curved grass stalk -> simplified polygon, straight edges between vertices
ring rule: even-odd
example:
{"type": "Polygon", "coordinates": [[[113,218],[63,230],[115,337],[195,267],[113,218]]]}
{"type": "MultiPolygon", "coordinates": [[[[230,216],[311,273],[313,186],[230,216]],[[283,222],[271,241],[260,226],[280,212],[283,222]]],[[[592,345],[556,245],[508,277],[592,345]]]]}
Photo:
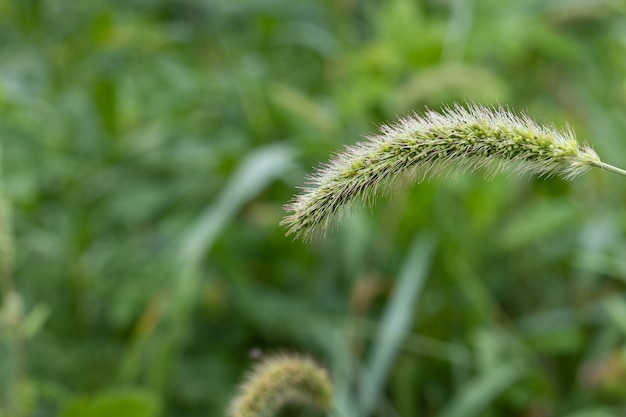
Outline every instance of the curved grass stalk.
{"type": "Polygon", "coordinates": [[[586,144],[578,144],[571,130],[558,130],[551,126],[539,125],[525,115],[517,115],[504,107],[488,108],[473,104],[463,107],[458,104],[439,113],[430,110],[423,116],[414,115],[400,120],[394,124],[382,125],[378,134],[367,138],[368,140],[346,148],[308,179],[314,187],[306,188],[285,207],[289,214],[281,221],[288,233],[308,240],[317,230],[325,233],[332,221],[343,208],[358,200],[369,202],[376,196],[404,183],[417,183],[442,174],[458,174],[485,168],[489,178],[501,172],[538,174],[544,176],[559,175],[568,180],[582,174],[593,166],[626,176],[626,171],[602,162],[594,150],[586,144]]]}
{"type": "Polygon", "coordinates": [[[332,405],[332,385],[326,370],[310,359],[302,356],[292,355],[277,355],[266,359],[255,367],[247,379],[241,386],[238,394],[231,403],[229,413],[230,417],[269,417],[275,415],[284,405],[295,404],[309,406],[328,411],[332,405]]]}

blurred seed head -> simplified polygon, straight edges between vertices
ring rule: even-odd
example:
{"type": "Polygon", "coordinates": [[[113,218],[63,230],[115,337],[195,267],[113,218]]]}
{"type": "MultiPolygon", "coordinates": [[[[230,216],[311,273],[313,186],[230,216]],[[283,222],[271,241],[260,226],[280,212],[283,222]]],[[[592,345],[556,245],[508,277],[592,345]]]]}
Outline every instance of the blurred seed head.
{"type": "Polygon", "coordinates": [[[331,408],[333,391],[331,382],[327,371],[311,359],[303,356],[288,354],[280,354],[278,355],[268,356],[255,366],[244,383],[240,386],[238,394],[231,403],[229,413],[230,417],[269,417],[276,414],[282,407],[288,404],[293,404],[313,407],[326,411],[331,408]]]}

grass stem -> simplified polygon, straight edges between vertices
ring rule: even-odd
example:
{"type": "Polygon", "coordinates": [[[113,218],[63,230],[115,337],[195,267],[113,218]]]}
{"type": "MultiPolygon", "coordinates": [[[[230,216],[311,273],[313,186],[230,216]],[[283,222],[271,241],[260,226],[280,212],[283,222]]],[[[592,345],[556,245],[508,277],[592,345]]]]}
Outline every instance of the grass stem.
{"type": "Polygon", "coordinates": [[[601,161],[597,162],[596,161],[593,165],[604,170],[605,170],[624,176],[626,176],[626,170],[619,168],[601,161]]]}

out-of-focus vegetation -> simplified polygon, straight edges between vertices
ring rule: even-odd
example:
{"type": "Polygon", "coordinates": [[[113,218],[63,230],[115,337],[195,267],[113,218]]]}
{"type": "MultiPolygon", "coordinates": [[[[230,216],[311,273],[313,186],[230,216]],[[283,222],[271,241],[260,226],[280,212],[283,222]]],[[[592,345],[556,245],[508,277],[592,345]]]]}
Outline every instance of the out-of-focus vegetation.
{"type": "Polygon", "coordinates": [[[597,170],[577,180],[498,177],[488,182],[479,174],[434,181],[378,201],[372,210],[356,208],[329,237],[306,244],[286,238],[278,225],[283,207],[314,166],[395,116],[465,100],[523,108],[538,122],[569,123],[582,140],[588,140],[607,163],[626,165],[626,6],[623,0],[322,0],[156,0],[94,1],[11,0],[0,2],[0,127],[4,200],[10,202],[15,254],[11,265],[10,245],[2,243],[2,305],[0,317],[0,416],[221,416],[254,351],[288,350],[309,353],[328,365],[336,387],[336,408],[344,416],[610,416],[622,414],[626,395],[626,185],[624,178],[597,170]]]}

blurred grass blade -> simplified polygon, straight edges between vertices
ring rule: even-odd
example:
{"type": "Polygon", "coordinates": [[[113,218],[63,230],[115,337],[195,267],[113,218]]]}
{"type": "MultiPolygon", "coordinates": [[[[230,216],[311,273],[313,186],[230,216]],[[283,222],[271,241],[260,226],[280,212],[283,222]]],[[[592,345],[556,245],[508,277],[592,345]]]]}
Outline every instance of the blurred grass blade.
{"type": "MultiPolygon", "coordinates": [[[[159,345],[157,361],[150,364],[150,379],[153,385],[159,387],[163,386],[169,366],[169,358],[173,357],[183,335],[190,312],[194,304],[194,298],[200,283],[199,265],[208,252],[219,235],[235,216],[242,206],[256,196],[271,183],[292,167],[294,155],[292,148],[286,145],[279,144],[260,148],[251,153],[238,167],[214,203],[209,206],[189,229],[182,239],[169,309],[162,321],[163,327],[159,334],[153,336],[159,345]]],[[[129,359],[124,371],[127,378],[137,373],[136,352],[129,359]]]]}
{"type": "Polygon", "coordinates": [[[161,402],[159,397],[153,392],[146,390],[135,388],[125,388],[121,389],[98,393],[95,395],[72,398],[66,403],[60,413],[60,417],[107,417],[111,416],[122,417],[158,417],[161,413],[161,402]]]}
{"type": "Polygon", "coordinates": [[[183,311],[188,303],[198,280],[197,270],[203,256],[205,256],[220,233],[229,223],[242,206],[256,196],[272,182],[286,172],[293,165],[293,150],[288,146],[279,144],[260,148],[251,153],[241,164],[233,174],[213,205],[208,207],[195,223],[190,228],[182,240],[181,249],[179,254],[180,272],[177,277],[176,289],[172,305],[174,315],[178,311],[183,311]]]}
{"type": "Polygon", "coordinates": [[[354,326],[343,322],[341,325],[329,328],[325,341],[327,350],[330,357],[330,367],[333,371],[332,376],[335,389],[334,396],[334,406],[337,417],[356,417],[358,416],[352,390],[353,385],[351,376],[355,374],[355,370],[358,366],[358,360],[353,353],[351,343],[354,339],[354,326]]]}
{"type": "Polygon", "coordinates": [[[173,303],[174,313],[188,304],[188,297],[192,296],[197,279],[197,270],[203,256],[205,256],[220,233],[229,223],[242,206],[256,196],[272,182],[286,172],[293,164],[293,150],[285,145],[273,145],[258,149],[246,158],[232,175],[230,179],[215,202],[210,206],[206,210],[192,226],[183,238],[179,255],[180,272],[177,277],[175,296],[173,303]]]}
{"type": "MultiPolygon", "coordinates": [[[[258,149],[246,158],[233,174],[214,204],[209,207],[190,228],[186,235],[182,240],[181,250],[179,254],[180,272],[177,278],[174,298],[172,304],[172,314],[180,317],[174,322],[182,324],[199,280],[197,270],[202,259],[207,253],[220,233],[229,223],[242,206],[256,196],[272,182],[283,174],[293,165],[293,150],[285,145],[273,145],[258,149]]],[[[174,331],[179,327],[174,324],[174,331]]]]}
{"type": "Polygon", "coordinates": [[[235,173],[233,174],[214,204],[207,208],[195,224],[191,226],[183,241],[180,253],[180,261],[186,266],[197,265],[201,256],[205,255],[220,232],[234,216],[242,205],[256,196],[272,182],[292,167],[294,154],[293,149],[283,144],[264,147],[256,150],[243,161],[235,173]]]}
{"type": "Polygon", "coordinates": [[[585,409],[568,414],[564,417],[614,417],[618,415],[624,415],[621,413],[617,413],[617,410],[613,411],[605,407],[598,406],[596,407],[585,409]]]}
{"type": "Polygon", "coordinates": [[[415,238],[402,266],[396,286],[383,316],[372,352],[362,379],[359,395],[359,415],[365,416],[369,414],[379,401],[381,392],[402,341],[407,334],[413,317],[417,300],[426,278],[428,269],[434,253],[434,245],[429,237],[424,235],[420,235],[415,238]]]}
{"type": "Polygon", "coordinates": [[[0,299],[0,304],[5,295],[7,297],[12,289],[12,278],[14,255],[14,244],[12,231],[11,210],[11,205],[9,199],[5,194],[3,177],[2,150],[0,145],[0,290],[2,293],[0,299]]]}
{"type": "Polygon", "coordinates": [[[21,382],[23,370],[21,365],[23,359],[22,355],[24,343],[19,332],[24,308],[22,298],[14,289],[12,278],[14,255],[14,245],[10,212],[10,202],[5,195],[2,171],[2,149],[0,145],[0,352],[3,352],[0,356],[0,415],[18,415],[19,403],[16,398],[21,382]]]}
{"type": "Polygon", "coordinates": [[[615,326],[617,328],[624,334],[626,334],[626,302],[623,300],[621,295],[616,295],[605,298],[602,303],[604,310],[615,326]]]}
{"type": "Polygon", "coordinates": [[[457,395],[451,400],[449,404],[439,415],[439,417],[468,417],[480,415],[486,406],[517,380],[523,376],[526,371],[522,367],[515,364],[503,364],[494,367],[488,372],[469,381],[459,390],[457,395]]]}

